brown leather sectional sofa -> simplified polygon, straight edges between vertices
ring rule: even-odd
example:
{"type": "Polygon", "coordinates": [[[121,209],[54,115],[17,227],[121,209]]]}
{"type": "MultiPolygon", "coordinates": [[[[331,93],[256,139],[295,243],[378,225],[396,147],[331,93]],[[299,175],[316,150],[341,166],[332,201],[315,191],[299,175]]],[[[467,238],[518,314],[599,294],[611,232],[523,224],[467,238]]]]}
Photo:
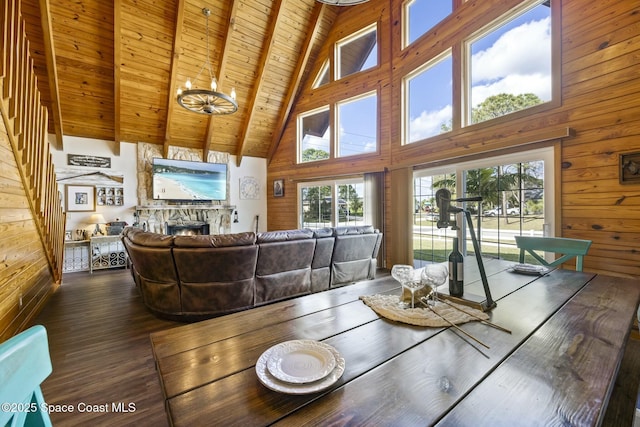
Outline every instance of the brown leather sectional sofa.
{"type": "Polygon", "coordinates": [[[292,297],[317,292],[363,280],[374,279],[377,266],[376,260],[383,235],[371,226],[350,226],[322,229],[313,231],[304,229],[255,233],[251,232],[219,235],[173,236],[153,233],[130,227],[123,230],[122,239],[132,264],[132,274],[146,307],[157,316],[180,321],[195,321],[217,316],[292,297]]]}

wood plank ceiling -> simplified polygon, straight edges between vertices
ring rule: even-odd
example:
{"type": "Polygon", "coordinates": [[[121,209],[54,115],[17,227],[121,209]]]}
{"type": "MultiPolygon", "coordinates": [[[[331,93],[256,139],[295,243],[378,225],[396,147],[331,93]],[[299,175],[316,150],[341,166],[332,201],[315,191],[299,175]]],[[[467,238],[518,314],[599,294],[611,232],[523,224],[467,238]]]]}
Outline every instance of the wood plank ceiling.
{"type": "MultiPolygon", "coordinates": [[[[341,8],[323,5],[313,0],[116,0],[112,2],[93,0],[22,0],[22,10],[43,102],[49,109],[49,132],[56,135],[56,144],[61,148],[63,135],[115,141],[117,151],[120,142],[144,142],[163,145],[165,156],[169,145],[203,150],[204,159],[209,150],[235,154],[239,165],[243,156],[269,158],[278,144],[297,92],[315,63],[317,54],[341,8]],[[232,115],[208,116],[187,111],[176,102],[176,92],[189,76],[193,81],[206,59],[206,22],[201,10],[206,7],[212,11],[209,21],[209,57],[218,81],[218,89],[228,94],[235,87],[239,109],[232,115]]],[[[208,88],[208,74],[205,70],[194,86],[208,88]]]]}

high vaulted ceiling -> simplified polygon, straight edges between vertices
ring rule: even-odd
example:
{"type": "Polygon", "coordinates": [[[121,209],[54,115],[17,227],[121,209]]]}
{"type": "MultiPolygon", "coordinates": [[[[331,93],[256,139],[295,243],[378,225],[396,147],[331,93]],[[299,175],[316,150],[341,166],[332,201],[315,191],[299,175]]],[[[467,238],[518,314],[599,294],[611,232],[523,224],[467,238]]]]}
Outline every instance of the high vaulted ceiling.
{"type": "MultiPolygon", "coordinates": [[[[201,149],[205,158],[208,151],[221,151],[236,155],[239,164],[243,156],[269,158],[276,148],[289,116],[295,96],[316,61],[316,56],[341,8],[307,0],[22,0],[21,6],[43,103],[49,110],[49,132],[56,135],[55,143],[61,148],[64,135],[115,141],[117,151],[121,142],[144,142],[163,145],[165,155],[170,145],[201,149]],[[232,115],[209,116],[188,111],[176,103],[176,92],[189,76],[193,80],[206,60],[206,34],[203,7],[213,11],[209,20],[209,56],[221,91],[228,93],[235,87],[239,109],[232,115]]],[[[208,74],[205,69],[195,86],[208,88],[208,74]]]]}

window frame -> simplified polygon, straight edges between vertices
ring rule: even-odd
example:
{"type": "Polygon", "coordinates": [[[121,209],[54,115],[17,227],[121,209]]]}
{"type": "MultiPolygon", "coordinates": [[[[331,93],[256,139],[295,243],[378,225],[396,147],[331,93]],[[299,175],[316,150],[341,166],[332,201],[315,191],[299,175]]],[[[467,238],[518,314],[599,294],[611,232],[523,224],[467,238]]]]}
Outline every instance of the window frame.
{"type": "Polygon", "coordinates": [[[297,139],[296,143],[297,151],[297,164],[304,164],[328,160],[333,157],[333,141],[332,132],[334,132],[332,120],[332,109],[331,105],[324,105],[298,114],[296,118],[296,131],[297,139]],[[305,135],[303,125],[303,121],[305,118],[325,111],[329,113],[329,142],[328,146],[329,152],[329,157],[326,159],[319,159],[307,161],[303,161],[302,157],[304,151],[302,144],[305,135]]]}
{"type": "Polygon", "coordinates": [[[380,148],[379,134],[380,114],[380,107],[379,109],[380,102],[378,89],[366,92],[341,100],[335,102],[335,112],[334,123],[335,123],[333,136],[335,141],[333,151],[335,154],[335,158],[346,158],[371,154],[379,152],[380,148]],[[372,151],[346,155],[340,155],[340,138],[339,131],[342,127],[342,121],[340,115],[340,106],[344,104],[355,102],[370,97],[375,97],[376,108],[375,115],[375,149],[372,151]]]}
{"type": "MultiPolygon", "coordinates": [[[[463,177],[466,170],[490,167],[508,164],[521,163],[540,160],[544,162],[544,212],[543,235],[552,237],[556,235],[556,222],[557,216],[555,212],[556,193],[558,190],[555,178],[557,172],[555,166],[556,151],[553,145],[539,148],[507,154],[465,161],[438,166],[421,168],[415,167],[412,179],[414,183],[416,179],[422,176],[444,175],[454,173],[456,174],[456,188],[460,189],[459,193],[464,195],[466,182],[463,177]]],[[[447,228],[442,231],[443,237],[458,237],[466,255],[466,246],[467,224],[465,220],[454,233],[447,228]]],[[[411,197],[414,201],[416,197],[414,190],[415,185],[412,185],[411,197]]],[[[414,225],[414,219],[410,223],[414,225]]],[[[415,264],[420,260],[414,260],[415,264]]]]}
{"type": "Polygon", "coordinates": [[[432,26],[428,28],[423,32],[414,40],[410,41],[411,32],[410,23],[410,7],[416,2],[421,0],[405,0],[401,6],[401,20],[402,24],[401,33],[401,49],[407,48],[420,39],[431,30],[437,26],[455,11],[455,6],[452,0],[436,0],[439,1],[449,1],[451,6],[451,11],[439,21],[432,26]]]}
{"type": "Polygon", "coordinates": [[[334,81],[338,81],[345,78],[353,76],[360,73],[369,71],[380,66],[380,43],[378,27],[378,22],[376,21],[362,28],[335,42],[333,55],[334,59],[333,63],[334,73],[334,81]],[[342,47],[367,34],[373,31],[376,31],[376,63],[375,65],[344,76],[341,73],[341,56],[340,51],[342,47]]]}
{"type": "Polygon", "coordinates": [[[451,91],[452,121],[452,129],[448,132],[444,132],[414,141],[409,141],[410,133],[410,125],[411,121],[409,100],[410,102],[409,84],[412,79],[445,60],[450,57],[452,64],[452,71],[451,78],[452,82],[455,72],[455,59],[452,48],[449,48],[414,69],[402,78],[401,91],[401,104],[402,108],[401,113],[402,120],[401,127],[401,145],[411,145],[430,138],[434,138],[449,132],[453,129],[453,125],[455,106],[455,90],[453,86],[451,91]]]}
{"type": "Polygon", "coordinates": [[[475,42],[499,28],[513,19],[542,4],[546,0],[525,0],[519,5],[513,8],[464,38],[462,42],[461,69],[460,116],[460,127],[464,129],[474,127],[492,126],[503,122],[515,120],[521,117],[561,106],[561,77],[560,60],[561,44],[560,33],[561,17],[560,0],[554,0],[550,1],[551,32],[551,50],[550,54],[551,68],[551,99],[540,104],[477,123],[471,123],[472,108],[470,104],[472,87],[471,76],[471,45],[475,42]]]}
{"type": "MultiPolygon", "coordinates": [[[[359,175],[354,177],[319,180],[315,181],[306,181],[297,183],[297,208],[298,228],[311,228],[305,225],[303,201],[302,196],[302,189],[312,187],[331,186],[331,200],[338,200],[339,193],[338,186],[343,185],[358,184],[362,184],[364,189],[365,181],[364,176],[359,175]]],[[[339,204],[332,203],[331,212],[330,227],[335,227],[340,226],[339,221],[339,204]]],[[[362,203],[363,215],[361,221],[362,225],[367,217],[366,191],[363,191],[362,198],[362,203]]]]}

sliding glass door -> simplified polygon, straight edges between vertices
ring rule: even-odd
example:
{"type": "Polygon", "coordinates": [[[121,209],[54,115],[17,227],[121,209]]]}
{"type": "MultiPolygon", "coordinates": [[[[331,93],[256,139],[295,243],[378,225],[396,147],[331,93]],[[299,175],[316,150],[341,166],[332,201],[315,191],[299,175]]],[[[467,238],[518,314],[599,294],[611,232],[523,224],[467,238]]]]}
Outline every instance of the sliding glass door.
{"type": "Polygon", "coordinates": [[[463,215],[455,215],[456,226],[443,229],[436,228],[439,214],[435,196],[438,189],[445,188],[451,192],[452,199],[482,196],[482,202],[451,203],[471,212],[472,225],[477,236],[483,256],[518,260],[518,251],[515,245],[515,235],[554,235],[553,219],[553,151],[549,148],[511,155],[495,157],[478,161],[450,165],[444,168],[416,170],[414,174],[414,210],[413,233],[414,264],[418,267],[425,263],[445,261],[451,250],[453,237],[461,238],[466,254],[472,254],[474,250],[468,226],[463,215]]]}

